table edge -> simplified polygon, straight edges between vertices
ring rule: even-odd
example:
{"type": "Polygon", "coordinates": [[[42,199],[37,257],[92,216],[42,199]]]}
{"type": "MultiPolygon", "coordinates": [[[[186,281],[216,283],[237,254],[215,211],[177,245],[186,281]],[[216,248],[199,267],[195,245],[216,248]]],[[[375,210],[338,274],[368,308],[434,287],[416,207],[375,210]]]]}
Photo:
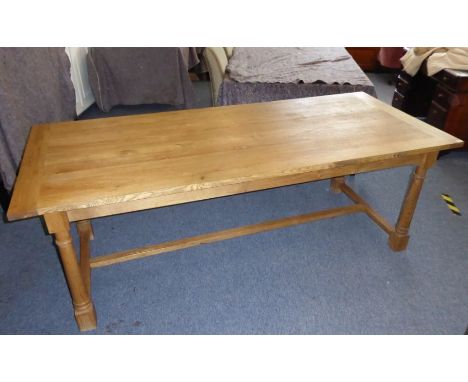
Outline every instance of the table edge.
{"type": "MultiPolygon", "coordinates": [[[[207,184],[202,188],[199,184],[182,186],[190,189],[190,191],[184,190],[180,187],[152,192],[146,192],[144,197],[140,197],[130,194],[111,197],[119,200],[104,202],[100,201],[78,202],[58,208],[52,208],[48,207],[27,209],[9,208],[7,215],[9,221],[14,221],[34,217],[56,212],[65,212],[83,210],[102,207],[103,208],[133,202],[143,202],[150,199],[165,198],[176,195],[189,194],[194,191],[204,191],[220,189],[223,187],[236,186],[240,187],[244,184],[248,184],[254,182],[275,182],[286,177],[298,177],[305,176],[316,173],[321,174],[332,172],[338,172],[342,169],[353,166],[358,168],[384,162],[404,162],[408,165],[417,163],[416,159],[426,154],[438,153],[441,150],[459,147],[464,144],[461,140],[461,143],[454,143],[435,148],[427,149],[421,149],[395,154],[390,154],[368,158],[361,158],[358,160],[335,162],[333,167],[315,168],[305,169],[303,168],[299,171],[280,175],[243,179],[230,179],[227,183],[207,184]]],[[[384,165],[370,171],[392,167],[397,167],[384,165]]],[[[310,181],[329,178],[337,175],[326,177],[321,176],[310,181]]],[[[296,184],[301,182],[285,184],[274,186],[277,187],[296,184]]],[[[227,195],[211,196],[205,199],[220,197],[227,195]]],[[[257,191],[267,189],[272,187],[255,189],[257,191]]],[[[241,194],[245,192],[237,192],[229,195],[241,194]]]]}

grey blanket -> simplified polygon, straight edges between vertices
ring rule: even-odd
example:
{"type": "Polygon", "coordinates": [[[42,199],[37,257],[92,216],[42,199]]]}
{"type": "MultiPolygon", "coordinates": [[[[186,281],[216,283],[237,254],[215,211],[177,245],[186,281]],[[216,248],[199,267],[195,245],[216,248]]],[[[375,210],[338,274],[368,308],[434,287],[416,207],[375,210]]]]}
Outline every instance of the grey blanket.
{"type": "Polygon", "coordinates": [[[362,91],[374,96],[376,95],[374,87],[372,83],[344,48],[235,48],[227,68],[227,72],[220,87],[218,105],[225,105],[260,102],[343,93],[362,91]]]}
{"type": "Polygon", "coordinates": [[[5,188],[10,191],[14,183],[24,148],[31,126],[34,124],[75,119],[75,96],[74,89],[70,76],[70,63],[64,48],[0,48],[0,172],[5,188]]]}
{"type": "Polygon", "coordinates": [[[235,49],[227,67],[230,78],[238,82],[287,83],[309,83],[320,82],[330,84],[342,84],[346,83],[356,85],[372,85],[346,50],[340,47],[328,48],[239,48],[235,49]]]}
{"type": "Polygon", "coordinates": [[[188,68],[194,59],[191,51],[185,52],[179,48],[89,48],[87,59],[89,81],[98,106],[102,111],[109,111],[114,105],[132,105],[157,103],[175,105],[183,107],[192,107],[194,100],[194,93],[188,72],[188,68]]]}

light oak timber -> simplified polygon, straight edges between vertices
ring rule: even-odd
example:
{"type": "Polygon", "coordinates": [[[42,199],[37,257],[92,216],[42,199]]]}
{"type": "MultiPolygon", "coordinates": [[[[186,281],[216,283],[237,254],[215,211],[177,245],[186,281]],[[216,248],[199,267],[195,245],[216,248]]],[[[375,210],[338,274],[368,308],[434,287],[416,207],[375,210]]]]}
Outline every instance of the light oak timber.
{"type": "Polygon", "coordinates": [[[80,330],[83,331],[92,330],[96,328],[97,323],[95,309],[90,297],[90,293],[87,289],[80,270],[72,240],[69,223],[65,213],[52,213],[44,216],[49,233],[54,234],[55,238],[55,242],[58,248],[64,269],[74,308],[75,317],[80,330]]]}
{"type": "Polygon", "coordinates": [[[91,291],[90,282],[91,277],[90,272],[90,240],[94,240],[94,235],[91,224],[92,223],[88,220],[77,221],[76,225],[80,240],[80,267],[83,279],[88,293],[91,291]]]}
{"type": "MultiPolygon", "coordinates": [[[[15,189],[19,189],[20,191],[14,192],[15,198],[15,203],[13,207],[11,201],[7,214],[10,210],[14,211],[15,206],[22,208],[22,206],[34,206],[38,197],[39,189],[37,185],[37,179],[40,179],[42,175],[43,159],[44,150],[45,148],[43,143],[45,130],[44,129],[32,128],[29,134],[21,164],[20,170],[17,178],[15,182],[15,189]]],[[[14,220],[16,218],[8,216],[9,220],[14,220]]],[[[21,214],[17,217],[22,219],[22,215],[28,215],[26,214],[21,214]]],[[[15,215],[13,211],[12,215],[15,215]]]]}
{"type": "Polygon", "coordinates": [[[331,179],[330,182],[330,187],[331,191],[335,193],[339,193],[342,191],[341,188],[342,186],[345,182],[345,177],[341,176],[342,177],[336,177],[331,179]]]}
{"type": "Polygon", "coordinates": [[[366,201],[351,188],[343,182],[338,185],[339,190],[349,197],[353,201],[358,204],[363,206],[367,215],[381,228],[388,234],[392,233],[394,231],[394,227],[382,216],[375,211],[366,201]]]}
{"type": "Polygon", "coordinates": [[[408,232],[425,174],[440,150],[462,147],[462,141],[379,101],[363,92],[319,97],[132,116],[45,124],[32,127],[7,215],[10,220],[43,215],[50,233],[54,235],[72,297],[77,323],[82,331],[96,327],[96,318],[90,291],[90,268],[102,266],[225,239],[354,212],[366,212],[389,236],[389,245],[394,251],[406,248],[409,236],[408,232]],[[317,212],[199,236],[90,259],[90,242],[93,233],[88,219],[226,196],[330,178],[332,191],[345,193],[355,204],[337,209],[317,212]],[[397,223],[394,228],[344,182],[343,176],[406,165],[417,166],[402,205],[397,223]],[[77,226],[80,238],[80,259],[79,263],[70,234],[70,222],[78,221],[77,226]]]}
{"type": "Polygon", "coordinates": [[[119,203],[110,204],[67,211],[68,216],[70,221],[74,221],[131,212],[160,207],[174,205],[232,195],[296,184],[305,183],[318,180],[327,179],[333,176],[354,174],[371,171],[392,168],[401,166],[418,164],[420,161],[420,155],[391,158],[384,161],[378,161],[353,165],[344,165],[331,169],[301,174],[283,176],[272,179],[262,179],[230,185],[171,194],[139,200],[123,201],[119,203]]]}
{"type": "Polygon", "coordinates": [[[189,194],[194,191],[214,189],[208,197],[216,197],[216,189],[252,182],[274,181],[279,178],[304,174],[322,173],[317,179],[344,175],[340,169],[346,166],[358,166],[373,162],[417,155],[461,146],[463,142],[363,93],[353,93],[253,104],[177,111],[144,115],[38,125],[33,127],[25,156],[36,160],[27,160],[21,168],[8,213],[9,219],[18,219],[60,211],[69,211],[157,198],[172,194],[189,194]]]}
{"type": "Polygon", "coordinates": [[[101,267],[123,262],[161,254],[200,245],[267,231],[305,223],[322,219],[330,218],[365,211],[365,207],[355,204],[353,205],[322,211],[264,222],[257,224],[240,227],[173,241],[120,252],[102,256],[92,259],[90,263],[92,268],[101,267]]]}
{"type": "Polygon", "coordinates": [[[434,163],[437,153],[432,153],[432,154],[424,156],[421,164],[417,167],[412,175],[400,212],[394,232],[391,233],[389,237],[389,245],[392,250],[397,251],[401,251],[407,248],[409,237],[408,233],[410,224],[416,208],[417,201],[419,197],[425,177],[428,168],[434,163]]]}

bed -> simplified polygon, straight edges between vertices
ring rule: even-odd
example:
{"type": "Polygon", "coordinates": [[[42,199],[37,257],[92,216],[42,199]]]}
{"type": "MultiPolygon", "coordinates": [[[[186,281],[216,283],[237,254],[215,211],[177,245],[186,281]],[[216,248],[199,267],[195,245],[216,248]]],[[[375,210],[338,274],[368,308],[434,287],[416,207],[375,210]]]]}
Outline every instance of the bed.
{"type": "MultiPolygon", "coordinates": [[[[217,69],[223,72],[222,81],[218,84],[214,84],[213,95],[215,105],[225,105],[251,103],[343,93],[362,91],[376,97],[375,89],[372,83],[344,48],[336,48],[233,48],[231,57],[225,60],[226,64],[225,68],[219,65],[217,69]]],[[[221,48],[206,48],[205,58],[212,50],[221,48]]],[[[222,51],[218,50],[216,55],[220,55],[222,51]]]]}

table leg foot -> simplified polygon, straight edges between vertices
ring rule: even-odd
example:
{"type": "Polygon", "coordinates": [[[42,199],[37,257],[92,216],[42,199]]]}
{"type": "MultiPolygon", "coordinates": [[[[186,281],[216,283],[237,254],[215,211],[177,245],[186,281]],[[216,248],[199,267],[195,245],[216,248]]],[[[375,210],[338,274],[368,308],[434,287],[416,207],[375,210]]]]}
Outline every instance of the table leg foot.
{"type": "Polygon", "coordinates": [[[97,320],[94,305],[90,300],[85,306],[74,305],[75,318],[78,325],[80,331],[87,331],[96,329],[97,325],[97,320]]]}
{"type": "Polygon", "coordinates": [[[394,251],[402,251],[406,249],[407,248],[410,236],[408,235],[402,235],[395,232],[394,232],[389,235],[388,243],[390,248],[394,251]]]}

